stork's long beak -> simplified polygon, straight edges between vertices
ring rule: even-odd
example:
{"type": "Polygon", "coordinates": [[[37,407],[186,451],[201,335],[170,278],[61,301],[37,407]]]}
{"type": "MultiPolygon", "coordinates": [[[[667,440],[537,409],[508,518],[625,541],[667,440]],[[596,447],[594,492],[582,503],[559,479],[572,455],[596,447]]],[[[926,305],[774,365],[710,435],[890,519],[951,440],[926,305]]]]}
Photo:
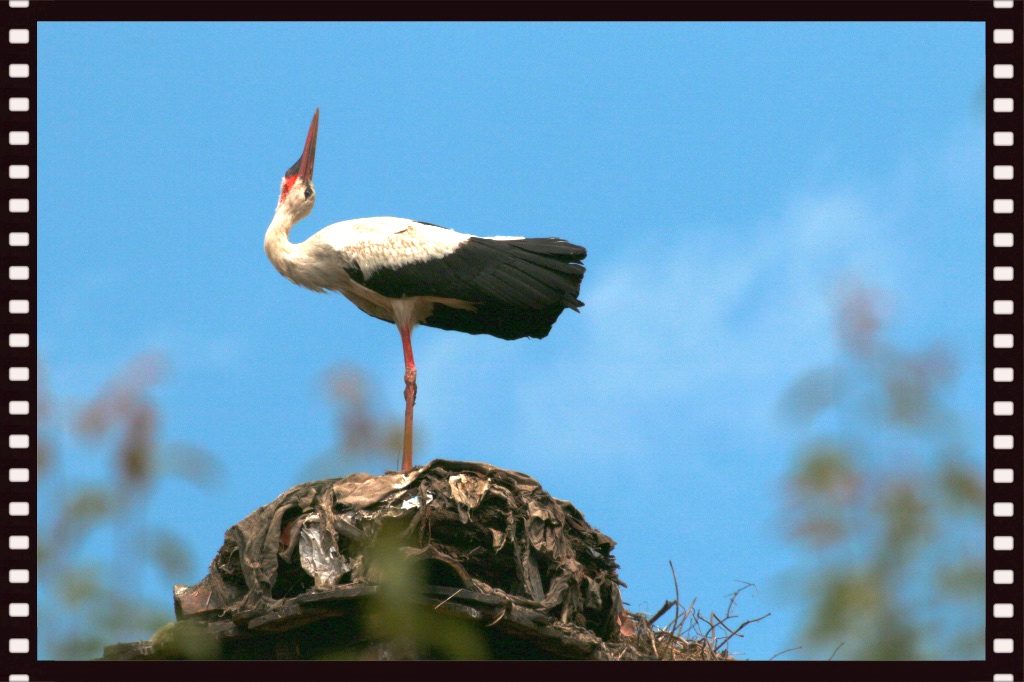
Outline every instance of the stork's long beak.
{"type": "Polygon", "coordinates": [[[302,155],[300,159],[298,175],[303,180],[308,183],[312,181],[314,166],[318,125],[319,108],[317,108],[312,119],[302,155]]]}

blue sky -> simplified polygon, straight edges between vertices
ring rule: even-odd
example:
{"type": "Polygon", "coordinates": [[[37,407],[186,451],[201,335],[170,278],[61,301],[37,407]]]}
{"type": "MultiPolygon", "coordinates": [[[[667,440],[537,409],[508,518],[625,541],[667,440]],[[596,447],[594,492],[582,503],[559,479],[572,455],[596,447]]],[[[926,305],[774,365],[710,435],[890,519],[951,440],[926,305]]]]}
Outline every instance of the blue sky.
{"type": "MultiPolygon", "coordinates": [[[[837,289],[853,279],[886,291],[893,315],[885,335],[900,346],[919,350],[941,340],[962,369],[953,397],[967,435],[980,446],[984,432],[984,57],[982,24],[556,24],[150,24],[41,24],[39,30],[39,356],[51,391],[71,403],[90,398],[137,353],[164,351],[174,371],[157,390],[164,440],[190,442],[218,455],[228,476],[216,496],[171,482],[157,490],[149,506],[163,524],[192,539],[197,567],[177,582],[198,581],[230,525],[298,480],[303,465],[334,442],[334,422],[318,385],[324,368],[339,363],[357,364],[374,380],[382,411],[401,415],[401,347],[396,329],[363,315],[340,296],[318,295],[283,280],[261,249],[283,171],[298,158],[313,109],[321,108],[314,212],[292,234],[296,241],[337,220],[376,215],[405,216],[480,234],[559,235],[589,248],[581,315],[565,314],[547,339],[512,342],[422,328],[414,335],[420,385],[416,419],[425,441],[417,456],[487,461],[534,475],[552,494],[573,501],[590,522],[614,538],[631,607],[652,612],[673,592],[667,561],[674,560],[682,593],[718,610],[742,579],[759,586],[741,605],[750,616],[772,611],[771,624],[750,631],[737,653],[762,659],[797,644],[798,609],[783,599],[779,576],[796,564],[779,526],[783,480],[801,437],[778,418],[778,399],[795,378],[838,357],[832,322],[837,289]]],[[[101,466],[65,443],[82,476],[99,476],[101,466]]],[[[151,575],[146,590],[170,604],[170,586],[151,575]]]]}

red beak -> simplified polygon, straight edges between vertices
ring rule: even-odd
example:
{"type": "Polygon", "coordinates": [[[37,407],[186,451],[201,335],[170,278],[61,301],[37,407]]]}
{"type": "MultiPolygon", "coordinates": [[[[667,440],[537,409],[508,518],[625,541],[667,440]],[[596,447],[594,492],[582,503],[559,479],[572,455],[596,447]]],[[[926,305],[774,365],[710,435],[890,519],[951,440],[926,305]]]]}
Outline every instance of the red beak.
{"type": "Polygon", "coordinates": [[[310,125],[302,155],[299,162],[298,176],[308,184],[312,181],[314,166],[318,125],[319,109],[317,108],[310,125]]]}

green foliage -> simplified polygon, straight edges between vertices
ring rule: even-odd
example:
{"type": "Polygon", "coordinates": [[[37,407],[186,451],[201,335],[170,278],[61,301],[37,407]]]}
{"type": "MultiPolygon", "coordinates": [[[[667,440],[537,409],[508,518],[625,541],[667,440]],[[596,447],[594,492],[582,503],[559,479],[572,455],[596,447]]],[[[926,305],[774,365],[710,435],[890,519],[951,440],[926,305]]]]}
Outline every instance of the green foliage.
{"type": "Polygon", "coordinates": [[[148,396],[148,389],[165,374],[166,364],[159,356],[142,356],[129,365],[125,372],[82,408],[65,408],[62,402],[41,390],[40,432],[43,436],[46,467],[40,469],[40,502],[50,508],[53,521],[39,528],[37,546],[41,593],[40,628],[54,657],[62,660],[100,657],[104,645],[145,637],[166,621],[170,611],[169,602],[151,603],[136,592],[145,571],[154,566],[169,580],[180,579],[193,569],[186,542],[165,529],[144,522],[149,491],[167,475],[177,475],[196,484],[210,485],[215,482],[220,469],[213,456],[188,446],[163,447],[158,440],[158,409],[148,396]],[[110,477],[97,482],[69,476],[56,443],[70,435],[82,444],[100,446],[110,455],[110,477]],[[107,565],[82,558],[82,546],[98,535],[113,536],[114,550],[107,565]]]}
{"type": "Polygon", "coordinates": [[[162,657],[172,659],[199,660],[215,660],[221,657],[220,643],[212,637],[203,625],[188,621],[183,621],[178,623],[170,622],[157,629],[151,639],[154,647],[162,657]]]}
{"type": "Polygon", "coordinates": [[[378,659],[377,644],[382,643],[388,648],[390,656],[413,660],[418,659],[479,660],[490,658],[486,640],[477,626],[437,610],[422,596],[427,583],[423,562],[405,546],[402,534],[393,527],[385,525],[365,552],[368,580],[379,588],[369,599],[364,615],[364,630],[371,644],[332,652],[324,658],[336,660],[378,659]]]}
{"type": "Polygon", "coordinates": [[[52,544],[60,547],[62,552],[76,548],[94,527],[110,517],[116,505],[107,489],[94,485],[84,483],[70,498],[59,500],[58,515],[50,530],[49,538],[40,538],[40,546],[52,544]]]}
{"type": "Polygon", "coordinates": [[[985,499],[985,490],[983,482],[976,472],[965,467],[959,459],[951,457],[940,469],[940,481],[939,492],[945,497],[945,504],[952,508],[963,509],[970,512],[984,507],[985,499]]]}
{"type": "Polygon", "coordinates": [[[834,366],[814,369],[798,379],[780,401],[782,415],[814,433],[799,453],[788,480],[786,517],[791,539],[806,550],[806,572],[793,580],[796,592],[807,605],[806,648],[824,656],[841,648],[840,658],[882,660],[984,656],[983,606],[985,580],[983,546],[965,546],[956,539],[983,525],[985,496],[981,468],[969,466],[954,415],[944,407],[943,389],[955,376],[953,364],[941,347],[915,353],[902,352],[880,340],[881,320],[872,291],[851,291],[840,307],[838,330],[843,353],[834,366]]]}
{"type": "Polygon", "coordinates": [[[152,560],[167,580],[172,581],[189,572],[193,564],[187,544],[181,537],[165,529],[154,529],[151,533],[147,546],[150,550],[152,560]]]}
{"type": "MultiPolygon", "coordinates": [[[[153,603],[136,593],[145,572],[155,569],[170,583],[192,573],[194,563],[186,540],[148,521],[146,506],[152,489],[168,478],[177,478],[203,488],[214,488],[222,472],[218,460],[205,450],[186,443],[163,444],[159,439],[159,410],[148,391],[168,374],[167,362],[158,355],[141,355],[84,406],[72,407],[41,389],[39,439],[40,502],[48,506],[53,521],[40,528],[37,548],[41,585],[40,629],[45,634],[48,653],[59,659],[86,659],[101,656],[103,645],[146,638],[156,630],[155,640],[166,656],[195,659],[219,657],[204,629],[164,628],[170,615],[170,599],[153,603]],[[107,455],[110,475],[99,482],[69,476],[57,444],[67,437],[107,455]],[[115,547],[108,564],[82,558],[82,547],[93,537],[113,536],[115,547]]],[[[406,642],[412,651],[444,658],[485,658],[488,651],[478,630],[433,610],[417,608],[415,597],[424,580],[418,564],[394,553],[398,550],[386,541],[375,550],[381,558],[381,589],[368,614],[370,630],[381,639],[406,642]]],[[[339,463],[380,457],[392,462],[401,446],[402,426],[399,421],[378,419],[371,410],[371,395],[362,374],[354,368],[336,368],[327,373],[328,394],[338,407],[337,445],[317,464],[331,476],[336,476],[339,463]]],[[[360,652],[344,652],[344,656],[359,656],[360,652]]]]}
{"type": "Polygon", "coordinates": [[[373,546],[367,550],[367,559],[370,563],[370,573],[379,585],[379,591],[372,601],[366,615],[367,632],[378,639],[403,642],[412,649],[413,658],[421,658],[427,655],[454,660],[478,660],[488,658],[487,646],[479,630],[474,626],[422,605],[421,593],[427,583],[422,563],[403,551],[401,536],[384,527],[373,546]]]}

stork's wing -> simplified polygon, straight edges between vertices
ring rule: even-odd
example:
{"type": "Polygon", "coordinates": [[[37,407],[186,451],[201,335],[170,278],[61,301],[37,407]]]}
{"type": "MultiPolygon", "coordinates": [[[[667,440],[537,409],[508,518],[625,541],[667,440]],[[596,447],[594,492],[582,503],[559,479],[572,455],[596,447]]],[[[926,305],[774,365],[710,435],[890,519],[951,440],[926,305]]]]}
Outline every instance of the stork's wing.
{"type": "Polygon", "coordinates": [[[476,303],[494,301],[530,308],[559,305],[576,309],[583,304],[577,299],[584,270],[581,261],[587,256],[584,248],[557,238],[484,238],[461,233],[428,223],[394,218],[374,218],[339,223],[326,229],[317,237],[331,246],[344,258],[346,270],[355,281],[383,295],[394,298],[421,296],[450,298],[476,303]]]}
{"type": "Polygon", "coordinates": [[[564,308],[577,309],[583,305],[578,296],[585,269],[581,262],[586,256],[585,248],[557,238],[486,238],[463,234],[430,224],[407,220],[405,226],[392,224],[372,237],[365,233],[361,241],[349,241],[344,248],[351,261],[345,268],[355,281],[383,295],[394,298],[425,296],[461,300],[475,305],[474,312],[437,305],[424,324],[474,333],[487,333],[504,338],[517,338],[521,336],[544,336],[564,308]]]}

